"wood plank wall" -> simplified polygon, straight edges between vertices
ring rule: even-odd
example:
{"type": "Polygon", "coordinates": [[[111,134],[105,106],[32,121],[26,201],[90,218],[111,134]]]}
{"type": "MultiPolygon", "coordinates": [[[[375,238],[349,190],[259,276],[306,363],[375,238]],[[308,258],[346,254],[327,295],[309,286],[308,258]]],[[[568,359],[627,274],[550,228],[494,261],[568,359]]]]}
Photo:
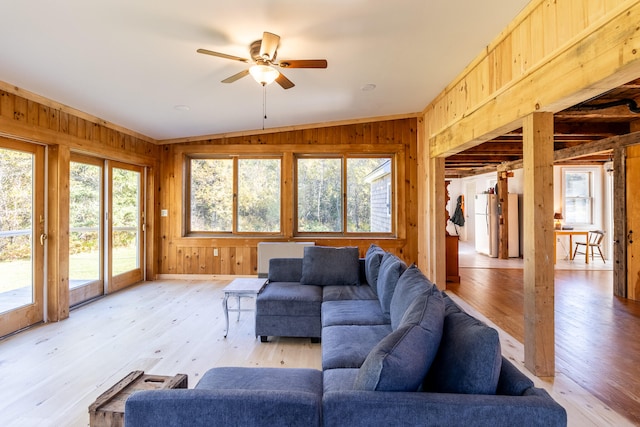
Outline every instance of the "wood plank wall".
{"type": "Polygon", "coordinates": [[[448,155],[473,146],[521,126],[521,119],[532,112],[556,112],[627,82],[639,76],[640,44],[637,23],[640,18],[640,2],[636,0],[533,0],[519,16],[454,80],[447,87],[424,111],[430,133],[427,137],[431,143],[431,154],[435,156],[448,155]]]}
{"type": "Polygon", "coordinates": [[[342,125],[209,139],[163,145],[161,156],[162,169],[160,179],[160,209],[168,209],[168,217],[160,217],[160,261],[159,270],[161,274],[195,274],[250,275],[257,274],[257,244],[262,241],[315,241],[317,245],[340,246],[358,246],[362,257],[371,243],[376,243],[401,257],[408,263],[417,261],[417,118],[409,118],[342,125]],[[398,219],[396,238],[372,239],[345,237],[312,238],[294,235],[293,226],[293,165],[294,153],[349,153],[353,154],[372,153],[396,154],[397,207],[398,219]],[[188,154],[209,154],[213,153],[283,154],[283,160],[283,234],[272,238],[246,237],[184,236],[183,201],[184,156],[188,154]],[[218,256],[214,256],[214,249],[218,249],[218,256]]]}
{"type": "Polygon", "coordinates": [[[22,96],[3,89],[10,86],[0,82],[0,134],[8,137],[50,145],[58,144],[68,146],[74,151],[86,153],[90,155],[142,165],[153,165],[158,155],[159,147],[151,140],[126,131],[97,118],[92,119],[85,114],[44,99],[40,102],[28,98],[29,94],[22,96]]]}
{"type": "Polygon", "coordinates": [[[77,152],[101,159],[118,161],[148,167],[147,205],[154,211],[147,217],[146,250],[146,272],[151,278],[156,274],[158,241],[155,226],[159,214],[156,209],[157,191],[154,184],[159,170],[159,159],[160,147],[151,139],[82,112],[0,81],[0,137],[49,146],[52,154],[63,153],[49,156],[49,173],[62,172],[50,178],[48,191],[49,197],[48,203],[50,218],[48,233],[51,237],[48,246],[50,266],[46,280],[48,295],[55,297],[49,300],[48,320],[55,321],[68,317],[69,302],[68,285],[68,246],[55,236],[68,236],[69,214],[68,210],[69,166],[69,152],[77,152]]]}

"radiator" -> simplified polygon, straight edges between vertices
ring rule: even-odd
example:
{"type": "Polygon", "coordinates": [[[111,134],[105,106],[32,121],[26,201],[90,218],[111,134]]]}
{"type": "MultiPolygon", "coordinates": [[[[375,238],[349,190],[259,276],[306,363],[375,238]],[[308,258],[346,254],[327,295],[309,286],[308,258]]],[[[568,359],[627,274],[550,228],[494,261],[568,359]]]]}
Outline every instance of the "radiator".
{"type": "Polygon", "coordinates": [[[302,258],[304,253],[304,247],[310,246],[314,246],[315,242],[261,242],[257,244],[258,260],[258,277],[268,277],[269,263],[270,259],[275,258],[302,258]]]}

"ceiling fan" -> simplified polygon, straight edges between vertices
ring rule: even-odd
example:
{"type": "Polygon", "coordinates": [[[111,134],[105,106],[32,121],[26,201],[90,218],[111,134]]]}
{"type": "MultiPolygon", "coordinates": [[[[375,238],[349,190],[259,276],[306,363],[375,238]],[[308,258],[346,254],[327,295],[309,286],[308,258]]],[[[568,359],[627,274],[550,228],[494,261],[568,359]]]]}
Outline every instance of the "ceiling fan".
{"type": "Polygon", "coordinates": [[[264,86],[275,81],[284,89],[289,89],[295,86],[294,83],[281,73],[277,68],[327,68],[327,59],[293,60],[282,60],[276,63],[277,50],[280,39],[278,35],[268,32],[264,32],[261,40],[254,41],[250,46],[250,55],[252,59],[243,58],[232,55],[217,52],[205,49],[198,49],[197,52],[200,53],[237,61],[256,64],[221,81],[224,83],[232,83],[249,74],[251,74],[257,82],[264,86]]]}

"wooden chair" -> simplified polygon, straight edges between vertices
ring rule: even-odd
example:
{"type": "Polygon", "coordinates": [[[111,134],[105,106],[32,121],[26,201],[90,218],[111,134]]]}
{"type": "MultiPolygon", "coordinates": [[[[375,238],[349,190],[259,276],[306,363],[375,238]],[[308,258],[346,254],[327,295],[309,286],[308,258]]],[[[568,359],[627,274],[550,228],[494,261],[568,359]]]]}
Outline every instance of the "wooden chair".
{"type": "Polygon", "coordinates": [[[589,251],[592,257],[592,262],[594,259],[594,253],[596,249],[598,251],[604,263],[606,263],[601,248],[602,241],[604,236],[604,232],[600,230],[589,231],[587,242],[575,242],[575,248],[573,256],[573,259],[575,259],[576,254],[580,253],[584,254],[588,244],[589,251]],[[580,247],[584,247],[584,250],[581,252],[578,251],[580,247]]]}

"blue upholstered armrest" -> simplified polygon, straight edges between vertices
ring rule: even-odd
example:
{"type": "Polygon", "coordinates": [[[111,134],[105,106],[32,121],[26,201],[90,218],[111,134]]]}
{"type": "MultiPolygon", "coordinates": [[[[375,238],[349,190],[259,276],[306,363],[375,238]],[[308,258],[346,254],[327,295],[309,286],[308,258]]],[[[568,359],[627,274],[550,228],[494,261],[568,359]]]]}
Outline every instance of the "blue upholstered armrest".
{"type": "Polygon", "coordinates": [[[150,390],[136,392],[127,399],[125,410],[125,423],[127,427],[187,426],[191,427],[218,426],[295,426],[305,427],[320,425],[321,416],[320,412],[321,404],[319,395],[311,393],[287,391],[241,390],[218,390],[176,389],[174,390],[150,390]]]}

